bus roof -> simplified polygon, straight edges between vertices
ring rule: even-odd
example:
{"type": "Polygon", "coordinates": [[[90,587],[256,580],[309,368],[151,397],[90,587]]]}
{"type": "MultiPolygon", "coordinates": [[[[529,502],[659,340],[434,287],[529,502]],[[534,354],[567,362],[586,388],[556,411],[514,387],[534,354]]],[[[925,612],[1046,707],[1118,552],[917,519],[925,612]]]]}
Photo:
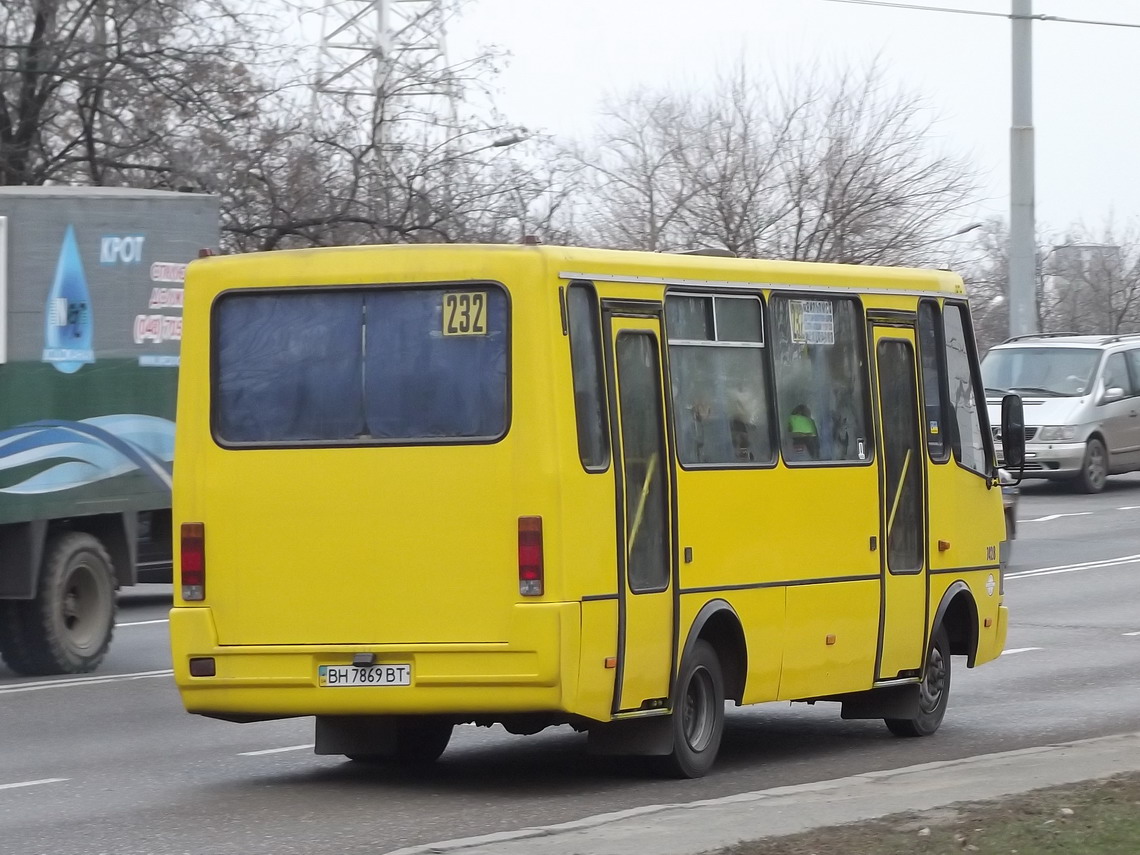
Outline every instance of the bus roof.
{"type": "MultiPolygon", "coordinates": [[[[242,267],[252,266],[266,276],[254,274],[253,280],[275,279],[273,257],[281,260],[280,272],[291,271],[293,277],[303,276],[317,265],[336,259],[347,262],[346,267],[355,269],[364,256],[386,255],[398,265],[431,253],[434,262],[425,269],[418,264],[414,267],[428,275],[450,267],[469,268],[474,254],[495,266],[521,262],[525,259],[536,262],[562,279],[607,280],[647,284],[833,286],[855,290],[922,291],[964,296],[965,290],[961,276],[947,270],[723,257],[695,254],[653,252],[536,245],[462,244],[394,244],[285,250],[230,256],[215,256],[193,262],[192,268],[203,264],[242,267]]],[[[374,277],[376,267],[368,265],[374,277]]]]}

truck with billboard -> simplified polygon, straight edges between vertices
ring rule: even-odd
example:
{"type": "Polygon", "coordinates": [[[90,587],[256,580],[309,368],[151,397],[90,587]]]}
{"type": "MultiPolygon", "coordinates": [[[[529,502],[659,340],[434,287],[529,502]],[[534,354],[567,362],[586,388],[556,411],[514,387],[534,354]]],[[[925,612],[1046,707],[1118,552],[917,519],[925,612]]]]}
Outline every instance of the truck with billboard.
{"type": "Polygon", "coordinates": [[[0,187],[0,655],[10,670],[30,676],[94,671],[107,653],[113,629],[117,589],[143,581],[168,581],[171,567],[170,504],[174,418],[182,318],[182,284],[186,264],[203,249],[217,246],[218,198],[203,194],[120,188],[62,187],[0,187]]]}

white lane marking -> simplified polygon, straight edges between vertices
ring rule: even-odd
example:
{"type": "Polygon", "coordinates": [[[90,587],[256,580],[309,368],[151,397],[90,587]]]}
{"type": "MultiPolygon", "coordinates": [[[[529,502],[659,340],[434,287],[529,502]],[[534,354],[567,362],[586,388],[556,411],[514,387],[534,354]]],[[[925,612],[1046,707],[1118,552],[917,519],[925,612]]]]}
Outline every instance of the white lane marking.
{"type": "Polygon", "coordinates": [[[1048,567],[1006,574],[1004,578],[1008,580],[1034,576],[1039,576],[1073,572],[1084,570],[1123,566],[1131,564],[1140,563],[1140,554],[1116,558],[1048,567]]]}
{"type": "Polygon", "coordinates": [[[36,691],[46,689],[96,685],[160,677],[168,677],[173,675],[173,670],[159,670],[157,671],[139,672],[127,674],[72,678],[57,680],[37,681],[0,688],[0,694],[36,691]]]}
{"type": "Polygon", "coordinates": [[[258,756],[302,750],[314,748],[314,744],[304,744],[293,746],[243,752],[239,752],[239,756],[258,756]]]}
{"type": "Polygon", "coordinates": [[[1001,655],[1009,655],[1026,652],[1041,650],[1043,648],[1035,647],[1026,647],[1024,648],[1016,648],[1004,650],[1001,655]]]}
{"type": "Polygon", "coordinates": [[[1125,506],[1117,508],[1117,510],[1140,510],[1140,506],[1125,506]]]}
{"type": "Polygon", "coordinates": [[[168,623],[170,619],[156,619],[152,620],[129,622],[117,623],[115,625],[116,628],[124,627],[148,625],[168,623]]]}
{"type": "Polygon", "coordinates": [[[1132,636],[1140,636],[1140,632],[1126,632],[1128,633],[1123,633],[1123,636],[1129,637],[1132,636]]]}
{"type": "Polygon", "coordinates": [[[0,790],[22,788],[52,783],[65,782],[71,779],[59,778],[51,778],[47,779],[43,779],[5,784],[0,784],[0,790]]]}
{"type": "Polygon", "coordinates": [[[1074,513],[1063,513],[1053,514],[1038,518],[1032,519],[1022,519],[1017,521],[1021,523],[1042,522],[1055,520],[1064,517],[1070,517],[1086,515],[1092,515],[1092,512],[1076,512],[1074,513]]]}

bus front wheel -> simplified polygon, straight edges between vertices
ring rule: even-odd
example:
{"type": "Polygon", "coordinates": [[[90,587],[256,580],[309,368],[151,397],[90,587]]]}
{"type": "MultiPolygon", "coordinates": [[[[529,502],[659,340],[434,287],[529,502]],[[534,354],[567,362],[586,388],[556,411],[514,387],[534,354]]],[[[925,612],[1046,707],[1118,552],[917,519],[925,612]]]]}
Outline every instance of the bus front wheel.
{"type": "Polygon", "coordinates": [[[683,661],[674,697],[672,720],[673,749],[670,754],[660,757],[661,771],[672,777],[695,778],[704,776],[711,768],[716,758],[723,734],[725,693],[723,675],[720,661],[713,647],[707,641],[699,640],[683,661]]]}
{"type": "Polygon", "coordinates": [[[939,627],[931,643],[922,681],[919,685],[918,713],[914,718],[902,719],[884,719],[886,726],[895,736],[910,737],[928,736],[936,732],[944,717],[948,702],[950,689],[951,665],[948,636],[944,628],[939,627]]]}

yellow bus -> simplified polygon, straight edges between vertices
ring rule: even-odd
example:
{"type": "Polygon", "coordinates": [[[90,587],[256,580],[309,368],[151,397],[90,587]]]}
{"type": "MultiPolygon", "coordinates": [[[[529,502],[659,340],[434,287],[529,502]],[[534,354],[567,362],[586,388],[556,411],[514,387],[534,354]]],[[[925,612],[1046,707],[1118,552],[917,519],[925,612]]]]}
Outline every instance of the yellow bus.
{"type": "MultiPolygon", "coordinates": [[[[950,272],[551,247],[421,245],[326,248],[200,259],[188,269],[176,437],[175,516],[182,539],[171,628],[175,678],[187,711],[236,722],[314,715],[317,752],[368,762],[430,762],[443,753],[456,723],[499,724],[517,734],[565,723],[587,733],[591,751],[648,755],[669,774],[694,777],[708,772],[720,746],[726,702],[838,701],[844,718],[880,718],[899,736],[935,732],[947,708],[952,654],[978,666],[1000,655],[1008,629],[1002,584],[1003,505],[965,290],[950,272]]],[[[1018,401],[1009,404],[1006,459],[1016,466],[1018,401]]]]}

